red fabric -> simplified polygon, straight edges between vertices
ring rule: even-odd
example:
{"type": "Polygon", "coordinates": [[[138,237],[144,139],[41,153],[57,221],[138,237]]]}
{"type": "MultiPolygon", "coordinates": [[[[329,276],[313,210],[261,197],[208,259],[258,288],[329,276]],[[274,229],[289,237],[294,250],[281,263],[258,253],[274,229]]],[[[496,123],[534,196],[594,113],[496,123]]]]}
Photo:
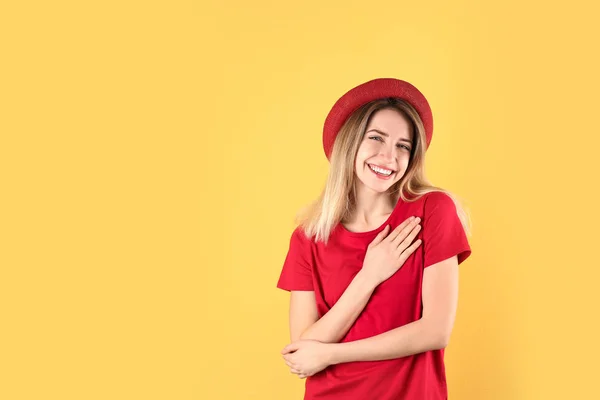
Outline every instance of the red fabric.
{"type": "MultiPolygon", "coordinates": [[[[283,266],[277,287],[284,290],[314,290],[318,311],[320,317],[330,310],[343,293],[353,278],[361,268],[368,245],[387,223],[393,229],[410,216],[420,216],[422,228],[417,237],[423,240],[421,246],[409,257],[400,270],[376,288],[364,309],[341,342],[350,342],[377,335],[419,319],[422,311],[422,281],[424,268],[458,254],[459,265],[472,253],[451,197],[441,192],[432,192],[413,202],[403,202],[401,199],[384,225],[373,231],[357,233],[351,232],[338,223],[326,247],[321,241],[317,244],[307,238],[298,226],[291,235],[289,250],[283,266]]],[[[412,400],[447,399],[447,393],[443,350],[435,350],[392,360],[353,362],[333,365],[305,380],[305,400],[370,400],[412,400]]]]}

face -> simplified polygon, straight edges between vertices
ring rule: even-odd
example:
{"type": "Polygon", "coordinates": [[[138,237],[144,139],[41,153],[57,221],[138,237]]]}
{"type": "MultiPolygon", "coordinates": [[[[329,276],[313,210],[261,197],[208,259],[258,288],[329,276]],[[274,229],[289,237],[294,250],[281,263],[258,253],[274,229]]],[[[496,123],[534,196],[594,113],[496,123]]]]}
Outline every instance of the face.
{"type": "Polygon", "coordinates": [[[369,190],[379,193],[385,192],[394,184],[399,181],[407,170],[413,145],[413,134],[410,122],[396,110],[384,109],[378,111],[372,116],[363,139],[358,150],[355,162],[355,172],[358,178],[357,184],[360,190],[369,190]]]}

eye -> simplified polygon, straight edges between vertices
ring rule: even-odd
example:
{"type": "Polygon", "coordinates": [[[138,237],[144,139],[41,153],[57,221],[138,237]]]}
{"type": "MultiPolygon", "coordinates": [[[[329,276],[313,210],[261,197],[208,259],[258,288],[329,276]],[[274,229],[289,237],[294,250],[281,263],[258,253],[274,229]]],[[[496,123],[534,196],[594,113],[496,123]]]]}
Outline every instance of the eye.
{"type": "Polygon", "coordinates": [[[383,138],[382,138],[379,136],[372,136],[368,138],[371,139],[381,139],[383,142],[383,138]]]}
{"type": "Polygon", "coordinates": [[[405,145],[400,144],[397,146],[405,149],[408,151],[410,151],[410,148],[409,147],[405,145]]]}

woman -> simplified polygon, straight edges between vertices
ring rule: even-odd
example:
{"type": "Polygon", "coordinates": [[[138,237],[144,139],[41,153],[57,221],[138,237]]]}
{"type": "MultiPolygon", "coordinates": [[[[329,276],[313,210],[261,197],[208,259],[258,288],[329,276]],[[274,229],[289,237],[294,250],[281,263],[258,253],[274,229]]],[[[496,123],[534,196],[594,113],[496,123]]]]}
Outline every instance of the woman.
{"type": "Polygon", "coordinates": [[[326,118],[323,139],[325,153],[330,162],[330,171],[323,193],[306,211],[291,236],[290,245],[277,286],[291,292],[289,321],[291,341],[281,352],[291,372],[306,380],[304,399],[352,400],[447,399],[444,360],[444,349],[448,343],[456,312],[458,293],[458,266],[472,253],[466,236],[469,232],[467,215],[452,194],[428,183],[424,171],[425,153],[431,141],[433,129],[432,113],[425,97],[410,83],[392,78],[380,78],[362,84],[350,90],[337,101],[326,118]]]}

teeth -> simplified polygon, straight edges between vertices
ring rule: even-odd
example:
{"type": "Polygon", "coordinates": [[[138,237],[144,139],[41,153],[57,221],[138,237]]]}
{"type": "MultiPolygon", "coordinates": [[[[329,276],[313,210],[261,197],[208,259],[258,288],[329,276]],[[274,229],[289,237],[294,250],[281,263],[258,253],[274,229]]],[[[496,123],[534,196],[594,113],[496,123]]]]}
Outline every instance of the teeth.
{"type": "Polygon", "coordinates": [[[374,171],[387,176],[391,175],[392,171],[391,170],[387,170],[368,164],[370,168],[374,171]]]}

